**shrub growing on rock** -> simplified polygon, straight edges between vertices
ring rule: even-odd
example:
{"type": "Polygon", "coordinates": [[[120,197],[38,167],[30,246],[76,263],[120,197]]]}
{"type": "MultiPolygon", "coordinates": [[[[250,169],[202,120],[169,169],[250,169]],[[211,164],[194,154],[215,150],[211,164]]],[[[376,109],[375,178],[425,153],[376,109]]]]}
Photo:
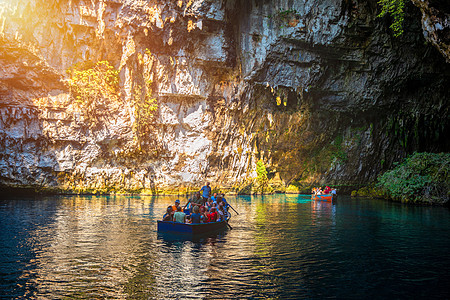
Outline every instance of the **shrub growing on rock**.
{"type": "Polygon", "coordinates": [[[112,102],[117,102],[120,100],[119,95],[119,80],[118,71],[107,61],[100,61],[96,63],[86,61],[75,65],[67,71],[69,77],[68,82],[72,96],[80,108],[82,108],[87,118],[88,123],[92,126],[99,122],[98,115],[109,107],[112,102]]]}
{"type": "Polygon", "coordinates": [[[405,0],[381,0],[377,2],[381,6],[382,10],[378,17],[384,17],[388,13],[392,18],[392,23],[390,27],[393,31],[395,37],[402,35],[403,31],[403,25],[405,13],[404,11],[405,7],[405,0]]]}
{"type": "Polygon", "coordinates": [[[385,173],[378,177],[378,185],[390,198],[404,202],[424,202],[440,204],[448,203],[450,192],[450,153],[428,153],[415,153],[407,158],[401,163],[396,165],[394,169],[385,173]]]}
{"type": "Polygon", "coordinates": [[[264,163],[263,160],[259,160],[256,165],[256,169],[257,177],[256,179],[258,187],[257,188],[261,193],[262,194],[266,192],[272,192],[272,190],[269,185],[269,181],[267,176],[268,172],[267,171],[264,163]]]}

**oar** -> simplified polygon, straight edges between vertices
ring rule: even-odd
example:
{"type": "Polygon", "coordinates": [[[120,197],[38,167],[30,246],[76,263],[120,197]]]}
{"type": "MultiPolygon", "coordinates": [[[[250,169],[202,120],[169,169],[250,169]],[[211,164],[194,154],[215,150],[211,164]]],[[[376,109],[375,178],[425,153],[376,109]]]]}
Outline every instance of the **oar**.
{"type": "Polygon", "coordinates": [[[229,207],[233,209],[233,211],[237,213],[238,216],[239,214],[229,203],[228,205],[229,207]]]}
{"type": "Polygon", "coordinates": [[[189,193],[187,193],[188,202],[186,204],[183,208],[183,211],[191,201],[192,197],[193,199],[193,194],[192,192],[191,197],[189,197],[189,193]]]}
{"type": "Polygon", "coordinates": [[[226,223],[230,230],[234,229],[231,227],[231,226],[228,222],[228,221],[227,219],[226,223]]]}
{"type": "Polygon", "coordinates": [[[183,211],[191,201],[190,199],[183,208],[183,211]]]}
{"type": "Polygon", "coordinates": [[[228,222],[231,217],[231,215],[229,215],[229,217],[225,220],[227,225],[230,229],[231,231],[233,229],[229,223],[228,222]]]}

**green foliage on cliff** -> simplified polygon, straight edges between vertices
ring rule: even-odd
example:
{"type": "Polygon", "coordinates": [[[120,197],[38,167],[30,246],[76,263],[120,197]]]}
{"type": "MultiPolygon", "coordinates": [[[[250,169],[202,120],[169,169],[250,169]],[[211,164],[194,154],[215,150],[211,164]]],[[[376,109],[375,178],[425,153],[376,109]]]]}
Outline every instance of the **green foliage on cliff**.
{"type": "Polygon", "coordinates": [[[344,137],[342,135],[338,135],[335,139],[330,148],[331,152],[331,157],[333,161],[335,158],[340,162],[345,162],[348,160],[348,156],[343,146],[344,137]]]}
{"type": "Polygon", "coordinates": [[[98,110],[105,109],[109,103],[113,101],[117,102],[119,99],[119,80],[118,71],[107,61],[100,61],[96,63],[89,61],[76,64],[74,66],[67,70],[69,77],[68,82],[71,94],[77,103],[83,110],[91,124],[97,122],[98,110]]]}
{"type": "MultiPolygon", "coordinates": [[[[108,61],[101,61],[94,63],[89,61],[76,64],[66,71],[69,76],[68,82],[71,94],[74,99],[83,111],[90,126],[96,125],[99,121],[98,116],[113,106],[117,107],[120,102],[119,81],[119,71],[112,66],[108,61]]],[[[140,142],[149,134],[155,111],[157,110],[157,104],[156,99],[151,97],[152,92],[151,87],[152,81],[146,80],[144,86],[138,85],[133,88],[131,99],[134,109],[134,114],[135,120],[133,128],[137,138],[140,142]]]]}
{"type": "Polygon", "coordinates": [[[154,113],[158,107],[156,99],[151,97],[152,92],[151,87],[152,82],[148,80],[145,84],[145,89],[140,86],[136,86],[134,90],[132,99],[135,111],[135,120],[134,129],[139,139],[142,139],[150,133],[151,129],[151,124],[153,123],[154,113]]]}
{"type": "Polygon", "coordinates": [[[381,0],[377,2],[381,6],[382,10],[378,17],[384,17],[388,13],[393,19],[392,23],[390,27],[393,31],[395,37],[400,36],[403,32],[403,24],[405,12],[404,13],[405,3],[406,0],[381,0]]]}
{"type": "Polygon", "coordinates": [[[258,185],[258,189],[259,189],[261,193],[263,193],[267,190],[268,186],[268,179],[267,174],[268,174],[264,163],[263,160],[259,160],[256,165],[257,181],[258,185]]]}
{"type": "Polygon", "coordinates": [[[450,196],[450,153],[414,153],[399,164],[392,170],[385,173],[378,178],[378,185],[391,199],[409,202],[447,203],[450,196]]]}

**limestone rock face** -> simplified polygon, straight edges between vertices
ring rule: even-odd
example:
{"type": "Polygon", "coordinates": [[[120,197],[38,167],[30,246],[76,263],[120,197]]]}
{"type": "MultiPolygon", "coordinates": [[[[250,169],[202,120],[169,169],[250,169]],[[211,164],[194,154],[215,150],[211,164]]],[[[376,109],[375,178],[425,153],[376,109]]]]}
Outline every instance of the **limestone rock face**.
{"type": "Polygon", "coordinates": [[[419,8],[422,14],[422,18],[421,21],[424,35],[427,41],[432,43],[441,53],[445,57],[447,62],[450,62],[450,4],[446,1],[411,0],[415,6],[419,8]]]}
{"type": "Polygon", "coordinates": [[[257,1],[230,0],[148,1],[115,0],[105,1],[76,1],[12,0],[0,4],[0,79],[0,183],[11,186],[29,186],[77,191],[147,191],[170,190],[178,193],[209,179],[217,187],[240,190],[254,181],[256,161],[263,159],[273,187],[283,191],[290,185],[296,188],[314,183],[357,185],[369,182],[398,159],[413,151],[448,151],[449,143],[444,134],[449,129],[448,110],[450,67],[445,62],[445,45],[439,44],[442,55],[425,43],[420,25],[420,11],[414,7],[408,8],[404,35],[398,39],[392,37],[384,20],[377,18],[377,1],[293,1],[289,0],[257,1]],[[69,92],[66,70],[75,64],[88,61],[107,60],[119,70],[120,96],[118,101],[101,104],[97,110],[95,126],[89,124],[86,110],[75,101],[69,92]],[[159,106],[143,138],[136,131],[135,89],[149,83],[159,106]]]}

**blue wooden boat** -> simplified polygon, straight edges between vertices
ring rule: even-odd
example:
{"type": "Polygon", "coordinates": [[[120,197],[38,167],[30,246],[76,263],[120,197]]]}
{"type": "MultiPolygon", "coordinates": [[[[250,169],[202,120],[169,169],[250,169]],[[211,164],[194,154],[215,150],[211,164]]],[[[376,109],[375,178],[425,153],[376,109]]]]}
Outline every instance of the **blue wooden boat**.
{"type": "Polygon", "coordinates": [[[172,233],[186,235],[194,236],[203,235],[227,229],[227,221],[223,221],[207,223],[192,224],[186,223],[182,223],[170,221],[163,221],[157,220],[157,231],[160,233],[172,233]]]}

